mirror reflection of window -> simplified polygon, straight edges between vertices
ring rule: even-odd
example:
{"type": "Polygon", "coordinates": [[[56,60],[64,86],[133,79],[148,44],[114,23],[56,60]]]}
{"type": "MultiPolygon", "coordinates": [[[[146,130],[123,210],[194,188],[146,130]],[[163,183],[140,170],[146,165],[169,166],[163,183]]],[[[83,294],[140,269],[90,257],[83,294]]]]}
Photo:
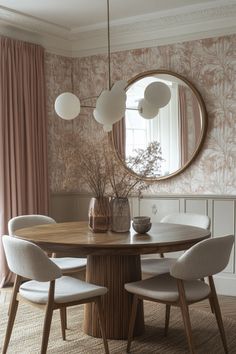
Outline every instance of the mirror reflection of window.
{"type": "Polygon", "coordinates": [[[143,98],[143,94],[146,87],[153,82],[164,82],[171,89],[171,99],[168,105],[160,109],[158,115],[152,119],[146,119],[141,117],[137,111],[133,110],[126,110],[126,157],[130,156],[134,156],[136,149],[141,148],[145,149],[151,142],[156,141],[161,144],[162,154],[163,159],[161,169],[161,175],[165,175],[174,171],[180,167],[180,159],[178,125],[178,84],[172,82],[167,80],[162,80],[155,77],[146,77],[133,84],[127,91],[127,107],[132,108],[137,108],[138,101],[143,98]]]}
{"type": "Polygon", "coordinates": [[[147,149],[150,143],[157,142],[160,147],[161,153],[160,164],[155,173],[149,177],[157,178],[161,177],[166,178],[172,174],[176,174],[188,165],[196,154],[204,137],[204,133],[206,129],[206,112],[204,104],[201,97],[195,88],[185,79],[178,75],[176,75],[164,70],[159,72],[148,73],[134,79],[127,89],[127,96],[125,118],[113,125],[112,139],[115,149],[124,166],[129,168],[138,174],[138,172],[128,166],[129,156],[134,157],[137,149],[147,149]],[[171,98],[168,104],[159,110],[158,114],[152,119],[146,119],[142,117],[138,110],[139,101],[144,98],[144,92],[146,87],[153,82],[162,82],[169,87],[171,94],[171,98]]]}
{"type": "Polygon", "coordinates": [[[194,151],[198,141],[201,131],[201,117],[200,108],[196,97],[188,87],[180,84],[178,88],[179,106],[180,135],[181,149],[180,154],[181,152],[181,165],[184,165],[191,157],[194,151]]]}

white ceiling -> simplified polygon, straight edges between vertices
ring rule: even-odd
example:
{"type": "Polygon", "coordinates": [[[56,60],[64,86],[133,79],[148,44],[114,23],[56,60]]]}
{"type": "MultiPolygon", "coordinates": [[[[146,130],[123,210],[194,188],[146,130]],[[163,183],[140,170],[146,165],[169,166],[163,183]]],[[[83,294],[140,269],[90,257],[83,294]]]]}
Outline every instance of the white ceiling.
{"type": "MultiPolygon", "coordinates": [[[[195,39],[226,35],[236,33],[236,0],[110,0],[111,44],[112,51],[149,47],[195,39]]],[[[107,52],[107,25],[106,20],[107,0],[0,0],[0,34],[43,45],[48,51],[67,56],[84,56],[107,52]]]]}
{"type": "MultiPolygon", "coordinates": [[[[0,5],[12,10],[19,12],[28,16],[32,16],[68,29],[72,29],[80,27],[95,25],[106,21],[106,16],[107,0],[0,0],[0,5]]],[[[202,5],[219,3],[218,0],[143,0],[110,0],[110,14],[111,20],[121,20],[121,19],[150,14],[158,12],[173,12],[173,10],[180,9],[184,7],[194,6],[197,8],[201,9],[202,5]]]]}

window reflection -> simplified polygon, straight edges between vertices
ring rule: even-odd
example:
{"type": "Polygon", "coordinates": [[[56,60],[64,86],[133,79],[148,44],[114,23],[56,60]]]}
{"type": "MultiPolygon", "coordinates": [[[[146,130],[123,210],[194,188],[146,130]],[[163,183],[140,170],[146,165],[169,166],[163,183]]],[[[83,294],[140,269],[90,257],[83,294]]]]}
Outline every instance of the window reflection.
{"type": "Polygon", "coordinates": [[[133,82],[127,89],[127,99],[126,104],[127,108],[124,119],[116,124],[113,130],[113,141],[117,152],[121,159],[128,161],[130,157],[134,157],[137,149],[146,149],[150,143],[155,142],[160,144],[162,156],[162,160],[160,168],[154,177],[167,176],[181,170],[183,166],[187,165],[194,155],[200,143],[203,136],[203,126],[202,107],[199,103],[199,99],[190,85],[185,80],[181,80],[180,77],[166,73],[160,73],[156,75],[148,75],[133,82]],[[160,109],[156,117],[152,119],[146,119],[141,116],[137,109],[138,103],[143,97],[145,89],[151,82],[163,82],[170,88],[171,94],[171,100],[166,106],[160,109]]]}

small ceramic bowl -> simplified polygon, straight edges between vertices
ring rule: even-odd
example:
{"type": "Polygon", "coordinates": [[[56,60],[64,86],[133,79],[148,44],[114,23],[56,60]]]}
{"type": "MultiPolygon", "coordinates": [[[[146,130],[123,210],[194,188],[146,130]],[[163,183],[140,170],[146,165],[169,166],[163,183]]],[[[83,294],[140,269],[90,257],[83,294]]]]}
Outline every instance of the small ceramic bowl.
{"type": "Polygon", "coordinates": [[[145,224],[138,223],[138,224],[133,222],[132,226],[135,231],[140,234],[143,234],[147,232],[151,229],[152,224],[151,223],[145,224]]]}
{"type": "Polygon", "coordinates": [[[149,224],[150,222],[150,217],[146,216],[135,216],[137,217],[133,217],[133,223],[136,224],[149,224]]]}

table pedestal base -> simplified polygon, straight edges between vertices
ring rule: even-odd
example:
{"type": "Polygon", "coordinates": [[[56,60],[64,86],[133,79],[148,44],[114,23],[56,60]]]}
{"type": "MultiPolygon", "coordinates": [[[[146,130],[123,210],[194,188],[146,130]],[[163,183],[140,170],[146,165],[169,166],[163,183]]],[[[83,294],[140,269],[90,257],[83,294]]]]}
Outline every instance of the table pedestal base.
{"type": "MultiPolygon", "coordinates": [[[[108,339],[126,339],[128,334],[128,329],[130,317],[132,301],[132,295],[127,292],[124,288],[125,283],[136,281],[141,279],[140,255],[118,256],[88,256],[87,261],[86,280],[91,283],[107,287],[109,292],[101,298],[104,310],[105,324],[106,335],[108,339]]],[[[84,330],[86,334],[96,337],[101,337],[97,311],[95,304],[85,304],[85,313],[84,330]]],[[[140,301],[137,313],[137,316],[134,331],[135,336],[140,335],[144,330],[143,305],[140,301]]]]}

